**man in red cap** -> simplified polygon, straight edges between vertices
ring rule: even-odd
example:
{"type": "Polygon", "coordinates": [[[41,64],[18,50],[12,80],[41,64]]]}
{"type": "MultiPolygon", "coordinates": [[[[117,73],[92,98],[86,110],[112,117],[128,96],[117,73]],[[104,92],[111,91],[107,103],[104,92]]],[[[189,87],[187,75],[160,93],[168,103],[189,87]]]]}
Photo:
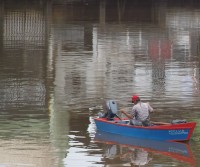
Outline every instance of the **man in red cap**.
{"type": "Polygon", "coordinates": [[[130,119],[130,124],[140,126],[149,126],[150,124],[150,118],[149,113],[152,112],[153,112],[153,108],[151,107],[149,103],[145,103],[141,102],[139,96],[135,95],[133,95],[132,98],[132,103],[134,103],[134,105],[131,112],[132,113],[128,113],[122,109],[120,111],[130,119]]]}

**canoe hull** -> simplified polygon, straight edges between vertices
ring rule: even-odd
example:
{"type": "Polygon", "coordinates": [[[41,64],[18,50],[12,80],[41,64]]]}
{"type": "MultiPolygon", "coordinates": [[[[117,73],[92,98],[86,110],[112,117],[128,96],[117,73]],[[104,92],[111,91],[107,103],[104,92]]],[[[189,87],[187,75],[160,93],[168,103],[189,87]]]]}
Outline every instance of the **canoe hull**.
{"type": "Polygon", "coordinates": [[[134,126],[123,123],[116,118],[112,121],[108,121],[107,119],[103,118],[94,118],[94,120],[96,124],[97,129],[103,131],[115,134],[132,137],[144,139],[156,140],[169,141],[186,141],[190,140],[190,138],[197,123],[193,122],[183,123],[179,124],[159,125],[146,127],[138,126],[134,126]]]}

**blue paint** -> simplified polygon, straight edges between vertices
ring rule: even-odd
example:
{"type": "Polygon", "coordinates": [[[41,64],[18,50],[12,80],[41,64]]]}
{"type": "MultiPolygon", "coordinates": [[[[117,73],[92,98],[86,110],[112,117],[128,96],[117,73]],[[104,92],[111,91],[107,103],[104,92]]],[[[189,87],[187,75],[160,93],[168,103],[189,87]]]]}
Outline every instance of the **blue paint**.
{"type": "Polygon", "coordinates": [[[95,120],[98,131],[99,130],[115,134],[119,134],[120,135],[134,137],[143,139],[160,140],[170,141],[172,140],[181,141],[186,140],[190,130],[189,128],[183,130],[169,129],[171,130],[165,129],[156,129],[138,128],[137,127],[133,128],[132,126],[119,126],[119,124],[115,123],[113,124],[105,122],[97,121],[95,120]]]}

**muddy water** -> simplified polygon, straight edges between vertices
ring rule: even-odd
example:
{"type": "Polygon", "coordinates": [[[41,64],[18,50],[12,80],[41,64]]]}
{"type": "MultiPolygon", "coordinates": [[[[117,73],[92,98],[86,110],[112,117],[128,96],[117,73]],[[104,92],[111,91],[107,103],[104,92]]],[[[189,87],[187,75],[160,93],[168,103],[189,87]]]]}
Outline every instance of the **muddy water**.
{"type": "Polygon", "coordinates": [[[183,144],[165,143],[142,141],[130,141],[124,138],[102,133],[96,131],[93,118],[98,112],[103,110],[103,104],[105,100],[112,99],[116,100],[120,108],[126,108],[128,112],[131,108],[130,97],[134,94],[139,94],[142,100],[150,102],[156,112],[151,115],[152,120],[169,122],[174,119],[184,119],[199,122],[200,101],[199,72],[200,57],[199,53],[200,15],[200,4],[195,1],[190,2],[176,1],[162,1],[158,2],[150,1],[123,0],[119,1],[106,0],[92,1],[36,1],[30,2],[21,1],[17,3],[11,1],[1,2],[0,41],[0,141],[0,166],[12,167],[17,166],[58,167],[71,166],[83,166],[87,167],[102,166],[174,166],[199,166],[200,162],[199,152],[200,128],[198,124],[190,141],[187,145],[183,144]]]}

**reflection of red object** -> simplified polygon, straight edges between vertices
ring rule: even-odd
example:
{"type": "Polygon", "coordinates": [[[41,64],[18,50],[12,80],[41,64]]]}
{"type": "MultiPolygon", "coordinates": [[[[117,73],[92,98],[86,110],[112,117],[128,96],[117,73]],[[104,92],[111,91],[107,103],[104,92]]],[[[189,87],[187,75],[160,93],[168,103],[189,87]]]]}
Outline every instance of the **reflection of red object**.
{"type": "Polygon", "coordinates": [[[161,55],[166,59],[172,58],[171,57],[171,46],[172,46],[171,42],[167,41],[162,41],[161,44],[161,48],[160,46],[161,50],[161,55]]]}
{"type": "Polygon", "coordinates": [[[149,51],[149,56],[153,59],[167,59],[171,58],[171,54],[172,44],[170,41],[164,40],[150,40],[149,43],[149,47],[148,45],[149,51]]]}
{"type": "Polygon", "coordinates": [[[151,40],[149,43],[149,48],[148,46],[149,50],[148,49],[149,53],[149,54],[152,59],[160,58],[159,57],[159,42],[155,40],[151,40]]]}

